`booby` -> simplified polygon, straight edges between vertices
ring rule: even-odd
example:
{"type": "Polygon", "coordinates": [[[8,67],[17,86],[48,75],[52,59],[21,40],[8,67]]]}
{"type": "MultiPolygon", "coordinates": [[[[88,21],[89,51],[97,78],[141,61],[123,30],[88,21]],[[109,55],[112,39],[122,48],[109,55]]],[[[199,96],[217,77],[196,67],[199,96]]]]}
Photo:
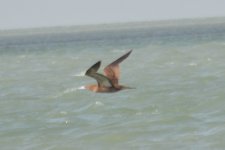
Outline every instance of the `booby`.
{"type": "Polygon", "coordinates": [[[96,62],[96,63],[89,68],[86,72],[85,75],[93,78],[97,81],[97,84],[94,84],[85,86],[85,89],[95,92],[110,93],[119,91],[125,89],[131,89],[131,88],[126,86],[120,85],[119,84],[120,71],[119,66],[120,63],[129,56],[132,51],[131,49],[130,51],[125,54],[104,68],[104,75],[97,72],[100,67],[101,63],[101,61],[96,62]]]}

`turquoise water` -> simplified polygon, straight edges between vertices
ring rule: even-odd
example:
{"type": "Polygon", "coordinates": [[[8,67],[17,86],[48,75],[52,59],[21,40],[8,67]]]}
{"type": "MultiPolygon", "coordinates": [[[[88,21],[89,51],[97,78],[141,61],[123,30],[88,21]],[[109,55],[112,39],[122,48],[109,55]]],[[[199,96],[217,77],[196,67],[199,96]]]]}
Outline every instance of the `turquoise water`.
{"type": "Polygon", "coordinates": [[[52,150],[89,149],[93,150],[106,149],[137,149],[146,150],[150,149],[159,150],[172,149],[217,150],[224,149],[225,145],[225,100],[225,21],[223,17],[219,19],[172,21],[149,23],[136,23],[92,26],[38,29],[30,30],[0,31],[0,143],[1,149],[8,150],[20,149],[27,150],[52,150]],[[129,50],[133,49],[132,53],[121,65],[121,83],[137,89],[127,90],[112,94],[98,94],[80,89],[84,85],[96,82],[91,78],[83,76],[86,69],[99,60],[102,60],[102,68],[129,50]]]}

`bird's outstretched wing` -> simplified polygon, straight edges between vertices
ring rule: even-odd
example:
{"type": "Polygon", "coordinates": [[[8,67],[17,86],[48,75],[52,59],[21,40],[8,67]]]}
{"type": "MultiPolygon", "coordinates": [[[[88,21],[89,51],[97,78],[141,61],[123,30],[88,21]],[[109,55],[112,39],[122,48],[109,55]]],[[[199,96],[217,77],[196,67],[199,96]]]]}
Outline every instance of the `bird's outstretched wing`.
{"type": "Polygon", "coordinates": [[[96,79],[96,80],[98,84],[98,86],[103,87],[112,87],[113,85],[109,78],[108,78],[105,76],[101,74],[97,73],[98,70],[101,64],[101,61],[99,61],[93,65],[86,71],[85,75],[86,75],[95,79],[96,79]]]}
{"type": "Polygon", "coordinates": [[[104,73],[108,79],[110,79],[113,85],[118,85],[118,82],[120,75],[119,63],[120,63],[129,56],[132,51],[131,49],[130,51],[125,54],[110,64],[104,68],[104,73]]]}

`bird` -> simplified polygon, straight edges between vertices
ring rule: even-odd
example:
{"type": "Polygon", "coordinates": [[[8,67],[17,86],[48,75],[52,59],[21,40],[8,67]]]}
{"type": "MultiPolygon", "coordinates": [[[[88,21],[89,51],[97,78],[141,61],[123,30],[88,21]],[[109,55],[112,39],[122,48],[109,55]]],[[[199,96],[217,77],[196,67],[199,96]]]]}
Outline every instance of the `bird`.
{"type": "Polygon", "coordinates": [[[132,51],[132,49],[125,54],[120,57],[108,65],[104,68],[104,75],[97,72],[100,67],[101,63],[101,61],[96,62],[96,63],[89,68],[86,72],[85,75],[93,78],[97,81],[97,84],[93,84],[84,86],[85,89],[98,93],[112,93],[117,92],[121,90],[128,89],[133,89],[133,88],[119,84],[120,70],[119,64],[129,56],[132,51]]]}

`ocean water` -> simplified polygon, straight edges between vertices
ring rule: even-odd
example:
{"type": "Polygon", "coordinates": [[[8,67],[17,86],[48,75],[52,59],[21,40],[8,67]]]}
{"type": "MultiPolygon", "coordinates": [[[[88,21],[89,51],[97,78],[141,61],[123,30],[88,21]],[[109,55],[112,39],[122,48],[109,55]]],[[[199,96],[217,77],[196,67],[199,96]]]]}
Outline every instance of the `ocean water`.
{"type": "Polygon", "coordinates": [[[97,150],[112,150],[117,149],[126,150],[147,150],[151,149],[158,150],[223,150],[225,146],[225,36],[225,18],[213,19],[191,20],[133,23],[106,25],[65,27],[7,31],[0,31],[0,146],[2,150],[97,150]],[[136,89],[126,90],[111,94],[100,94],[84,90],[80,87],[96,82],[91,78],[84,76],[85,70],[99,60],[103,60],[100,73],[106,65],[125,53],[133,48],[131,55],[121,64],[121,76],[120,83],[136,89]]]}

